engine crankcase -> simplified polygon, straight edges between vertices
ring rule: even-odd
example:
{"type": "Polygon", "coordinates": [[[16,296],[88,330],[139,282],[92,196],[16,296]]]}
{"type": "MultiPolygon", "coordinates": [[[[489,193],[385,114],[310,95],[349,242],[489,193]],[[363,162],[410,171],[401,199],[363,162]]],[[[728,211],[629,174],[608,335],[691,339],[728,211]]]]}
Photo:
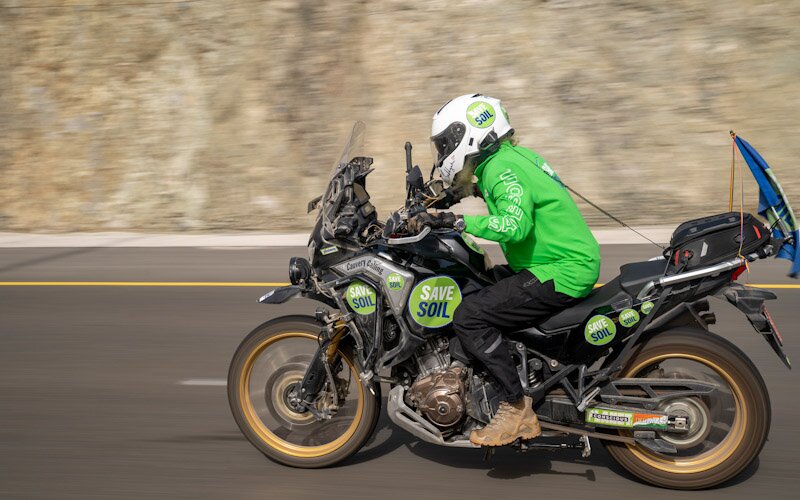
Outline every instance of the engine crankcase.
{"type": "Polygon", "coordinates": [[[417,380],[411,387],[407,397],[409,403],[414,406],[435,424],[441,427],[449,427],[454,425],[462,419],[466,411],[463,397],[465,390],[462,367],[454,367],[432,373],[417,380]]]}

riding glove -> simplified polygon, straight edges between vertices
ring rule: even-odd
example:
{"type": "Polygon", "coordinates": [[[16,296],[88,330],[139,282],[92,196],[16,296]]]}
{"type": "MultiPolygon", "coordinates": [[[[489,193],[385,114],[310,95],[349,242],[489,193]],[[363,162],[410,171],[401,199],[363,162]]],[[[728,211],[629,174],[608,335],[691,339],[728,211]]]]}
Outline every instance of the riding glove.
{"type": "Polygon", "coordinates": [[[430,213],[426,212],[422,212],[409,219],[407,224],[410,231],[415,234],[421,232],[423,228],[427,226],[433,229],[456,228],[456,223],[461,217],[449,212],[430,213]]]}

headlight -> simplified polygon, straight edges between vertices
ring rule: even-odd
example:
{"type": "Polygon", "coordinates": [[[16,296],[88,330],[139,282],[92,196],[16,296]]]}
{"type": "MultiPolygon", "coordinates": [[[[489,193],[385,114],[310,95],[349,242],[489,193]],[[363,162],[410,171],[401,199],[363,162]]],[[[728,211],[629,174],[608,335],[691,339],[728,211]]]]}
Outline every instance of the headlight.
{"type": "Polygon", "coordinates": [[[294,285],[298,285],[306,281],[311,275],[311,266],[307,259],[298,257],[291,257],[289,265],[289,274],[290,282],[294,285]]]}

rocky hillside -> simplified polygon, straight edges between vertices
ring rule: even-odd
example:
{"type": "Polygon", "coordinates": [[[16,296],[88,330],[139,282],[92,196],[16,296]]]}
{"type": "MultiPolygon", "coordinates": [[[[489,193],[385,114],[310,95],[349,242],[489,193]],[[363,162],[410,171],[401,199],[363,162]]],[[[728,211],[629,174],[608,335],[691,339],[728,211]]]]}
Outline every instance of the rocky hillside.
{"type": "MultiPolygon", "coordinates": [[[[640,224],[674,223],[684,217],[726,209],[731,150],[728,129],[735,129],[767,157],[790,195],[800,204],[800,141],[796,137],[800,117],[800,2],[747,0],[601,1],[443,0],[228,0],[161,1],[147,0],[0,0],[0,230],[290,230],[309,226],[305,202],[320,193],[350,125],[358,118],[367,123],[367,152],[377,160],[370,186],[377,207],[385,211],[401,203],[404,141],[412,140],[419,164],[430,165],[428,136],[431,114],[450,97],[476,90],[502,99],[522,143],[540,152],[568,184],[618,215],[640,224]]],[[[586,205],[580,205],[593,225],[610,224],[586,205]]],[[[752,209],[754,186],[745,184],[752,209]]]]}

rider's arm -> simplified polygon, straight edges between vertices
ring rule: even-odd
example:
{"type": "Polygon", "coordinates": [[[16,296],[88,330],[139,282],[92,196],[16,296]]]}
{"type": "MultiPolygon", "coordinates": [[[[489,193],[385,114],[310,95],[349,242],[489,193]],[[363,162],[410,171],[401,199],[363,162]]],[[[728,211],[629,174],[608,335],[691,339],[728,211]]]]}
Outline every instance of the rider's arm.
{"type": "Polygon", "coordinates": [[[484,173],[484,184],[489,190],[497,208],[497,214],[487,216],[465,215],[464,220],[466,224],[465,232],[488,240],[507,243],[515,243],[524,240],[533,228],[533,222],[532,217],[534,208],[532,198],[524,189],[511,168],[498,167],[484,173]]]}
{"type": "Polygon", "coordinates": [[[454,186],[443,190],[439,199],[435,202],[429,205],[429,208],[443,209],[447,209],[458,203],[464,198],[470,196],[481,196],[480,191],[475,184],[468,184],[470,185],[456,187],[454,186]]]}

